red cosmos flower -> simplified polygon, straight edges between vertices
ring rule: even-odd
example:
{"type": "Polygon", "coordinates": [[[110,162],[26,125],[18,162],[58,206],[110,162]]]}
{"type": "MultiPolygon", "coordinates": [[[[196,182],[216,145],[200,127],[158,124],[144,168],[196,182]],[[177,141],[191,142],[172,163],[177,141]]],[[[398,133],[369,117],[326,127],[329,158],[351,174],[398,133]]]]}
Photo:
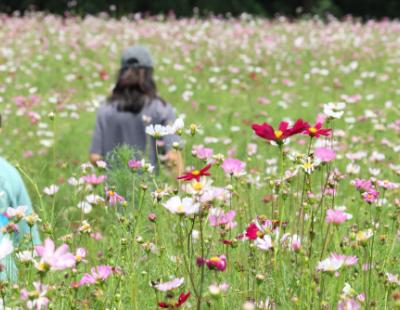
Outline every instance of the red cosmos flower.
{"type": "Polygon", "coordinates": [[[190,181],[194,179],[198,182],[200,181],[200,177],[204,176],[208,176],[212,175],[207,171],[211,168],[211,164],[209,164],[200,170],[193,170],[184,174],[183,175],[178,177],[177,179],[182,179],[186,181],[190,181]]]}
{"type": "Polygon", "coordinates": [[[262,138],[267,139],[265,140],[273,141],[281,145],[285,139],[296,134],[303,132],[310,127],[308,123],[304,122],[302,119],[298,119],[292,127],[288,129],[289,123],[287,122],[281,122],[279,125],[278,130],[274,130],[274,129],[271,125],[267,123],[259,124],[252,124],[252,128],[256,134],[262,138]]]}
{"type": "Polygon", "coordinates": [[[245,235],[248,239],[252,240],[256,240],[257,238],[262,236],[263,234],[263,233],[255,223],[252,223],[247,227],[245,235]]]}
{"type": "Polygon", "coordinates": [[[190,291],[187,293],[181,293],[178,299],[178,301],[174,302],[159,302],[158,304],[160,308],[163,308],[174,309],[178,308],[185,303],[190,296],[190,291]]]}
{"type": "Polygon", "coordinates": [[[306,134],[307,134],[311,137],[315,137],[317,138],[321,136],[321,135],[325,136],[329,136],[332,129],[322,128],[322,123],[316,123],[316,125],[308,128],[303,132],[306,134]]]}

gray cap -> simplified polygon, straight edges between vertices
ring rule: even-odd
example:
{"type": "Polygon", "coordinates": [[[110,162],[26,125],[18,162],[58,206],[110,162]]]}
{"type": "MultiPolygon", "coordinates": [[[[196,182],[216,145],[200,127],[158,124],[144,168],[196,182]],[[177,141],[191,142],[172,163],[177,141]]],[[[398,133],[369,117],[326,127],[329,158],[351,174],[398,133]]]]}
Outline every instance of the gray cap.
{"type": "Polygon", "coordinates": [[[146,47],[139,45],[135,45],[127,48],[123,51],[121,58],[121,66],[124,67],[148,67],[152,68],[153,66],[153,61],[151,55],[149,51],[146,47]]]}

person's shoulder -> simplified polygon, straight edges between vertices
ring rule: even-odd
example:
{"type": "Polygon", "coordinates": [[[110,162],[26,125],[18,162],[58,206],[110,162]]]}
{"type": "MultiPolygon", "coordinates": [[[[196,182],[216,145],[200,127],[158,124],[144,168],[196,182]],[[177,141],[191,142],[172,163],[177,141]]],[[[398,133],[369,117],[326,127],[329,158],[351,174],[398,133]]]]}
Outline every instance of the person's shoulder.
{"type": "Polygon", "coordinates": [[[111,102],[107,100],[100,105],[97,110],[97,114],[100,116],[106,116],[117,112],[116,105],[114,102],[111,102]]]}

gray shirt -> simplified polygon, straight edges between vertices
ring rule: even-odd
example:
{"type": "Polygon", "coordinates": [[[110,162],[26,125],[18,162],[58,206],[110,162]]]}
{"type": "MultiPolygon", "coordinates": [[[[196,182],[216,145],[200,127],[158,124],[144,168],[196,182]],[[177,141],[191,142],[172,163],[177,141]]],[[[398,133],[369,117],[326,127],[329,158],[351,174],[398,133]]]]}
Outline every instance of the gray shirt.
{"type": "MultiPolygon", "coordinates": [[[[148,157],[153,165],[157,164],[155,141],[152,137],[146,135],[145,130],[148,125],[155,124],[167,125],[173,123],[175,119],[175,112],[173,107],[168,103],[164,103],[160,100],[154,100],[144,106],[141,112],[136,114],[130,112],[118,111],[115,104],[111,103],[102,104],[97,111],[96,124],[91,147],[90,152],[101,155],[104,157],[118,146],[127,145],[133,148],[143,154],[148,154],[148,157]]],[[[175,135],[163,136],[164,148],[167,150],[171,149],[173,143],[180,141],[179,136],[175,135]]]]}

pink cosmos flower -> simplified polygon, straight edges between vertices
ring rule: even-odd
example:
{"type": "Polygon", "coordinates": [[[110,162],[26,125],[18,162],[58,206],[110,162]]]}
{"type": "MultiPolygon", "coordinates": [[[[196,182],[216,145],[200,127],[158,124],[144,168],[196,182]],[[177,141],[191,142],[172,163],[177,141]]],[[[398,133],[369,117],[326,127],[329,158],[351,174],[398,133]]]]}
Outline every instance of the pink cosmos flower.
{"type": "Polygon", "coordinates": [[[378,186],[383,188],[387,190],[394,189],[395,189],[399,188],[399,184],[391,182],[387,180],[378,180],[377,183],[378,186]]]}
{"type": "Polygon", "coordinates": [[[225,213],[221,210],[218,210],[212,214],[209,215],[208,218],[209,221],[211,226],[214,227],[219,226],[223,226],[224,229],[231,229],[233,228],[238,224],[232,220],[236,217],[236,212],[232,210],[225,213]]]}
{"type": "Polygon", "coordinates": [[[91,269],[91,273],[85,273],[81,280],[79,281],[78,286],[88,285],[91,284],[95,284],[103,282],[113,273],[113,269],[111,266],[103,265],[99,265],[101,266],[94,267],[91,269]]]}
{"type": "Polygon", "coordinates": [[[107,179],[107,176],[103,175],[98,176],[95,174],[90,174],[92,175],[87,175],[82,177],[85,182],[89,184],[95,185],[99,185],[100,184],[105,180],[107,179]]]}
{"type": "Polygon", "coordinates": [[[225,271],[226,267],[226,259],[225,255],[219,255],[221,256],[216,256],[212,257],[209,259],[205,259],[201,257],[198,257],[196,261],[198,266],[202,266],[205,264],[207,265],[210,270],[217,270],[222,272],[225,271]]]}
{"type": "Polygon", "coordinates": [[[362,196],[363,200],[370,204],[376,201],[378,201],[377,200],[379,196],[379,192],[373,189],[372,189],[368,191],[363,193],[362,196]]]}
{"type": "Polygon", "coordinates": [[[111,190],[106,187],[105,189],[106,193],[106,196],[107,200],[111,206],[115,205],[118,203],[123,203],[126,201],[124,197],[120,195],[116,192],[113,190],[111,190]]]}
{"type": "Polygon", "coordinates": [[[161,283],[154,285],[154,289],[155,288],[160,291],[169,291],[174,289],[180,286],[184,283],[184,278],[177,278],[170,281],[161,283]]]}
{"type": "Polygon", "coordinates": [[[85,262],[86,262],[85,258],[87,254],[87,252],[85,248],[79,248],[76,250],[75,257],[76,263],[85,262]]]}
{"type": "Polygon", "coordinates": [[[228,158],[226,159],[225,159],[222,165],[223,170],[228,174],[231,175],[239,176],[243,174],[245,169],[246,164],[243,162],[237,159],[232,158],[228,158]]]}
{"type": "Polygon", "coordinates": [[[39,245],[35,247],[36,253],[42,258],[37,267],[39,271],[45,271],[49,268],[52,270],[62,270],[73,267],[75,264],[75,256],[69,252],[69,248],[67,244],[62,244],[59,248],[55,249],[55,244],[51,239],[47,238],[44,243],[44,245],[39,245]]]}
{"type": "Polygon", "coordinates": [[[214,152],[213,153],[213,149],[204,147],[202,146],[198,146],[194,148],[193,149],[192,154],[196,156],[198,158],[203,160],[208,159],[212,157],[214,152]]]}
{"type": "Polygon", "coordinates": [[[361,309],[361,307],[358,302],[351,298],[349,299],[345,299],[339,302],[337,306],[337,310],[357,310],[361,309]]]}
{"type": "Polygon", "coordinates": [[[332,150],[327,148],[321,147],[315,149],[314,153],[317,158],[323,162],[329,162],[335,159],[336,157],[336,153],[332,150]]]}
{"type": "Polygon", "coordinates": [[[343,210],[337,209],[328,209],[327,212],[325,221],[330,224],[335,224],[337,225],[351,218],[351,215],[342,211],[343,210]]]}
{"type": "Polygon", "coordinates": [[[358,258],[355,256],[349,256],[332,253],[329,257],[324,260],[320,261],[317,266],[317,270],[320,271],[331,272],[335,272],[344,266],[350,266],[355,264],[358,262],[358,258]]]}
{"type": "Polygon", "coordinates": [[[142,162],[139,160],[133,160],[133,159],[128,161],[128,167],[134,170],[137,170],[141,168],[142,166],[142,162]]]}
{"type": "Polygon", "coordinates": [[[356,189],[362,192],[367,192],[373,189],[372,183],[371,180],[363,179],[355,179],[353,182],[354,186],[355,184],[356,189]]]}

